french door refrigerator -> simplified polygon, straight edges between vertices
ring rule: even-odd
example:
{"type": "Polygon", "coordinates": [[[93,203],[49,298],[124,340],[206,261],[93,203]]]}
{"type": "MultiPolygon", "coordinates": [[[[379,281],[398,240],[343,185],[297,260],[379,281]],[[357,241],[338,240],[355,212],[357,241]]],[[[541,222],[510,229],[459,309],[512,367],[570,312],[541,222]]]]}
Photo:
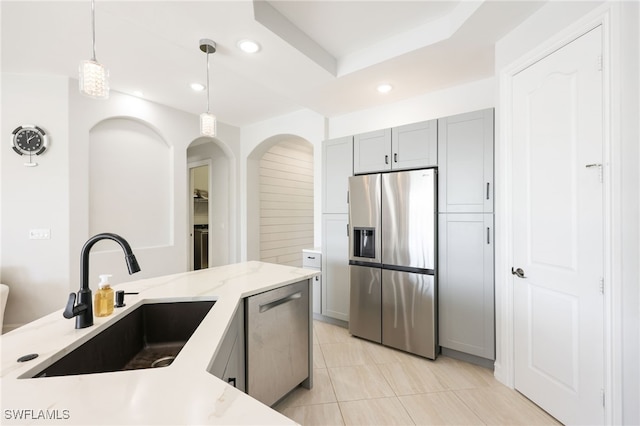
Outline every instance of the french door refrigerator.
{"type": "Polygon", "coordinates": [[[349,242],[350,298],[349,331],[353,335],[432,359],[436,358],[436,284],[435,280],[436,238],[436,169],[416,170],[354,176],[349,178],[349,242]]]}

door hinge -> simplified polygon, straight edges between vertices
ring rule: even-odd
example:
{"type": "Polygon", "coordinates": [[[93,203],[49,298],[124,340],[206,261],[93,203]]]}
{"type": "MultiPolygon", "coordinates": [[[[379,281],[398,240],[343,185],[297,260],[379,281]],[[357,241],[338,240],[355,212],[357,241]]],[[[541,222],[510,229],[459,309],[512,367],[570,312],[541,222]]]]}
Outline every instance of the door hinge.
{"type": "Polygon", "coordinates": [[[602,277],[600,277],[599,284],[600,293],[603,294],[604,294],[604,278],[602,277]]]}
{"type": "Polygon", "coordinates": [[[596,66],[598,71],[602,71],[603,67],[603,59],[602,55],[598,55],[596,61],[596,66]]]}

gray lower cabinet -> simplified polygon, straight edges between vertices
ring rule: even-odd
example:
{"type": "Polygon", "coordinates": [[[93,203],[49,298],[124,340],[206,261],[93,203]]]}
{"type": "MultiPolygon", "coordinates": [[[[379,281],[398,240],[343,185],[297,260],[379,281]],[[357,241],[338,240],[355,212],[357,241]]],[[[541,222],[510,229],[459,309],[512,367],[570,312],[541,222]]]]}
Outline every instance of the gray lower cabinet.
{"type": "Polygon", "coordinates": [[[238,304],[237,310],[217,353],[210,366],[209,372],[219,378],[229,383],[244,392],[246,388],[245,367],[245,339],[244,302],[238,304]]]}
{"type": "Polygon", "coordinates": [[[348,214],[323,214],[322,225],[322,270],[323,274],[322,287],[322,315],[344,321],[349,321],[349,300],[350,296],[349,285],[348,240],[347,230],[348,214]]]}
{"type": "Polygon", "coordinates": [[[439,342],[440,346],[491,360],[495,359],[494,304],[494,259],[493,214],[476,213],[472,214],[455,213],[439,215],[439,267],[438,271],[439,311],[439,342]]]}

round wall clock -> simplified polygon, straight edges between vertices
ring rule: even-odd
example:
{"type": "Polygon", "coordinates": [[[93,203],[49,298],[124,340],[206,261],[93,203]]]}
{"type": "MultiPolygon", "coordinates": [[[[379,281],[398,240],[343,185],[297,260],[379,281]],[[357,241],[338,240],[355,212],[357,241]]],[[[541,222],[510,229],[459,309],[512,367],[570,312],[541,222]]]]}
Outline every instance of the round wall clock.
{"type": "Polygon", "coordinates": [[[43,129],[34,125],[21,125],[12,132],[13,150],[20,155],[29,155],[29,163],[24,164],[28,166],[35,166],[38,164],[31,161],[31,157],[34,155],[41,155],[48,148],[48,137],[43,129]]]}

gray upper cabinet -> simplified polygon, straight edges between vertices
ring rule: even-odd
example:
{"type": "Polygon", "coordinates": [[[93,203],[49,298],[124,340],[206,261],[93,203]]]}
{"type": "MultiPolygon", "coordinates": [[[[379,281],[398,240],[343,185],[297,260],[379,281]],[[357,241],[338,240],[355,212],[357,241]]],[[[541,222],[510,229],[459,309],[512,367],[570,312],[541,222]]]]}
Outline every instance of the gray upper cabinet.
{"type": "Polygon", "coordinates": [[[322,193],[322,213],[348,213],[347,193],[348,191],[348,177],[353,175],[353,136],[338,138],[324,141],[322,145],[323,150],[322,167],[323,180],[322,193]]]}
{"type": "Polygon", "coordinates": [[[391,129],[385,129],[376,131],[355,135],[353,140],[354,152],[353,156],[354,164],[354,174],[362,174],[380,171],[391,170],[391,129]]]}
{"type": "Polygon", "coordinates": [[[405,125],[400,127],[392,128],[392,169],[409,169],[436,166],[438,158],[437,157],[437,119],[423,122],[405,125]]]}
{"type": "Polygon", "coordinates": [[[439,212],[444,213],[469,213],[476,212],[489,213],[493,212],[493,202],[494,184],[493,180],[494,160],[493,156],[494,138],[494,111],[493,108],[444,118],[438,121],[439,212]]]}
{"type": "Polygon", "coordinates": [[[360,134],[354,136],[354,174],[361,174],[391,170],[412,169],[433,166],[437,166],[437,119],[423,122],[410,124],[393,128],[360,134]]]}

